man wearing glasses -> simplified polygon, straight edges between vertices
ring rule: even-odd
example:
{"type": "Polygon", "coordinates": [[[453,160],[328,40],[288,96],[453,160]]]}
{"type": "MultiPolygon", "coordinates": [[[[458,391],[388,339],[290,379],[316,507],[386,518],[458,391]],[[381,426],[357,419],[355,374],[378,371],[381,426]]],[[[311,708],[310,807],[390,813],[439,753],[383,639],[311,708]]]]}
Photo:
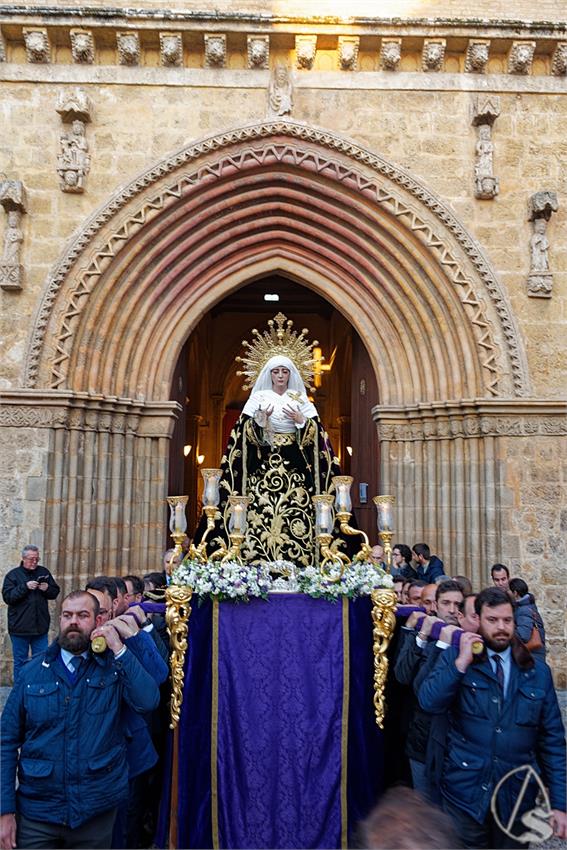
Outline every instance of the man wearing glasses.
{"type": "Polygon", "coordinates": [[[39,564],[40,554],[37,546],[30,544],[23,547],[20,565],[9,571],[5,577],[2,589],[3,600],[8,606],[8,630],[12,645],[14,682],[16,682],[21,667],[27,660],[31,651],[32,656],[47,649],[50,620],[48,600],[55,600],[61,591],[48,569],[39,564]]]}

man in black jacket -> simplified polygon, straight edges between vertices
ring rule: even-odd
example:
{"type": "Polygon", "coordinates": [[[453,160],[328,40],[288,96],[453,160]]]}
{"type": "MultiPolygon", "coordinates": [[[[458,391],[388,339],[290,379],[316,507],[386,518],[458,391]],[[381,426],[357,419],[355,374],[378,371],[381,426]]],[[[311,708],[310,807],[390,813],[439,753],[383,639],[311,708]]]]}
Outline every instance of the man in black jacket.
{"type": "Polygon", "coordinates": [[[9,571],[5,577],[2,589],[3,600],[8,606],[8,630],[12,644],[14,666],[13,673],[15,683],[21,667],[28,658],[30,651],[34,655],[47,649],[50,620],[48,600],[57,598],[60,589],[49,571],[39,564],[40,557],[38,546],[28,544],[22,551],[22,559],[19,566],[9,571]]]}

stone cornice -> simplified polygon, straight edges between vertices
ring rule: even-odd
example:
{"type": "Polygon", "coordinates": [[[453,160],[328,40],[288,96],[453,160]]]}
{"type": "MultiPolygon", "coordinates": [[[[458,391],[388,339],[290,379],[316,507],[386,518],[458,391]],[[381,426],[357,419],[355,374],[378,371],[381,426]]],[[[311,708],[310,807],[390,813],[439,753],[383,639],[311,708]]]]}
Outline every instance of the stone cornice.
{"type": "Polygon", "coordinates": [[[46,428],[130,434],[138,436],[167,437],[171,436],[180,406],[177,402],[147,402],[92,394],[42,390],[17,389],[2,391],[0,395],[0,427],[37,428],[46,428]]]}
{"type": "Polygon", "coordinates": [[[434,28],[439,34],[456,35],[494,35],[517,38],[520,31],[553,37],[563,37],[567,32],[567,21],[552,21],[497,18],[491,19],[480,18],[420,17],[403,19],[377,16],[353,16],[346,19],[336,16],[309,16],[275,15],[268,13],[229,12],[196,10],[144,9],[127,7],[79,6],[64,7],[51,5],[27,6],[23,4],[0,4],[0,18],[4,16],[12,22],[27,23],[31,21],[61,25],[80,18],[83,25],[111,25],[125,21],[147,26],[172,22],[189,24],[197,30],[201,25],[208,30],[253,28],[267,30],[277,26],[279,32],[294,31],[298,28],[312,27],[321,33],[344,32],[361,35],[386,34],[417,35],[434,28]]]}
{"type": "Polygon", "coordinates": [[[567,400],[521,399],[479,399],[422,404],[400,407],[373,407],[373,417],[377,424],[380,441],[417,441],[441,439],[515,436],[523,437],[567,435],[567,400]]]}

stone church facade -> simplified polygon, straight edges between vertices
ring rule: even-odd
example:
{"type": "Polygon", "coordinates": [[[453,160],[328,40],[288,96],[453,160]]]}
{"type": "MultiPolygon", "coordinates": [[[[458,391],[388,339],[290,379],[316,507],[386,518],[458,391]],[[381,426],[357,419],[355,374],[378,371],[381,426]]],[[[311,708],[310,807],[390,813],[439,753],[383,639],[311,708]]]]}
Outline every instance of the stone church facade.
{"type": "Polygon", "coordinates": [[[170,441],[180,408],[171,391],[176,362],[190,333],[213,306],[251,280],[276,272],[312,289],[345,315],[366,346],[376,377],[380,402],[372,411],[380,446],[381,491],[395,494],[397,527],[406,542],[427,539],[455,573],[467,572],[477,586],[488,581],[489,564],[503,561],[535,591],[546,623],[558,685],[567,686],[559,659],[565,648],[564,594],[567,558],[567,344],[567,27],[562,0],[514,3],[479,2],[471,19],[463,2],[451,3],[451,12],[433,0],[390,0],[377,19],[367,3],[232,2],[191,4],[139,2],[135,11],[117,0],[115,6],[30,3],[0,8],[0,246],[0,452],[0,548],[3,572],[18,563],[20,546],[33,541],[67,592],[96,572],[150,571],[160,563],[170,441]]]}

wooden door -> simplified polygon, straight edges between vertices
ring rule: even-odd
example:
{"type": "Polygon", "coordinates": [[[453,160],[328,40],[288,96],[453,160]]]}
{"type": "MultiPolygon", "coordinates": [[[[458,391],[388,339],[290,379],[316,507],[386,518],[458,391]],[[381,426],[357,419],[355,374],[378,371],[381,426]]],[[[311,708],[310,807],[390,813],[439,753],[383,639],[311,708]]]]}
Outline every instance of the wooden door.
{"type": "Polygon", "coordinates": [[[378,389],[376,379],[366,347],[354,329],[352,335],[352,378],[351,401],[351,438],[352,454],[350,466],[350,473],[354,479],[351,493],[354,512],[359,528],[366,532],[372,545],[378,541],[376,519],[376,510],[371,498],[379,493],[379,472],[380,464],[378,439],[376,426],[372,418],[371,410],[378,402],[378,389]]]}

